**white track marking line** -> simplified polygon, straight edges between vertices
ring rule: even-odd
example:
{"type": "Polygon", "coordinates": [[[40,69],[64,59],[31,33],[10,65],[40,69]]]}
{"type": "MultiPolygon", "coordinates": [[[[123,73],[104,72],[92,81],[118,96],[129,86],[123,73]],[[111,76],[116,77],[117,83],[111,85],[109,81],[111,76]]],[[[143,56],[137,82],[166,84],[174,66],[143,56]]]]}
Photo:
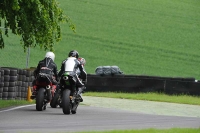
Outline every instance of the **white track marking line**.
{"type": "Polygon", "coordinates": [[[13,108],[0,111],[0,113],[10,111],[21,108],[31,106],[36,105],[34,104],[30,104],[32,105],[28,105],[16,107],[13,108]]]}

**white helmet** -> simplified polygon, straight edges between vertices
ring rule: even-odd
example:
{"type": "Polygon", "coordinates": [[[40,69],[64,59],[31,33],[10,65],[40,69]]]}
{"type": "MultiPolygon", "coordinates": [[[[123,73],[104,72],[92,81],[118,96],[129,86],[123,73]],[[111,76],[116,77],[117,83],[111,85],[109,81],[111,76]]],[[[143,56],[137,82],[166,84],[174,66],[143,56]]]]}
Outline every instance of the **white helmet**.
{"type": "Polygon", "coordinates": [[[54,62],[55,56],[56,55],[52,52],[47,52],[45,56],[47,58],[51,58],[54,62]]]}

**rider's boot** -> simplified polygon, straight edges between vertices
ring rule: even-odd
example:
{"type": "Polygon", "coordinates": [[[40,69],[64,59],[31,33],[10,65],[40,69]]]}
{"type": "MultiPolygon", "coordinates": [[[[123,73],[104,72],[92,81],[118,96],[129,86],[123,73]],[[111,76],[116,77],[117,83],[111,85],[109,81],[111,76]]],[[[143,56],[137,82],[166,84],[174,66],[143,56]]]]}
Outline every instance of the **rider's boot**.
{"type": "Polygon", "coordinates": [[[77,92],[78,98],[80,101],[81,102],[83,102],[82,94],[83,90],[83,87],[79,87],[78,90],[78,94],[77,92]]]}
{"type": "Polygon", "coordinates": [[[33,86],[32,90],[31,99],[35,99],[36,97],[36,86],[33,86]]]}

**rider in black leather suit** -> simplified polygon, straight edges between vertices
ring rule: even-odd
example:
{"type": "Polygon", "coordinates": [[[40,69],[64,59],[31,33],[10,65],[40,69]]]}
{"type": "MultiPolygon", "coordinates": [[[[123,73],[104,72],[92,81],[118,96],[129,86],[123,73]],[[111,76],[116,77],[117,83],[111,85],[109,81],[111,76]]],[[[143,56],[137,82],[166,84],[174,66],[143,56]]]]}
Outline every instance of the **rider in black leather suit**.
{"type": "MultiPolygon", "coordinates": [[[[55,55],[53,52],[47,52],[44,59],[40,61],[39,62],[37,66],[37,67],[33,73],[34,73],[35,79],[33,82],[33,86],[36,85],[36,80],[38,77],[39,73],[44,73],[49,75],[49,78],[54,86],[53,85],[52,92],[55,92],[57,87],[56,88],[58,79],[57,69],[57,65],[54,63],[55,55]]],[[[35,91],[34,89],[32,95],[35,95],[36,92],[35,91]]]]}
{"type": "Polygon", "coordinates": [[[83,65],[79,62],[78,57],[79,59],[79,53],[75,50],[73,50],[69,52],[68,57],[68,58],[63,61],[61,65],[61,69],[58,74],[59,77],[61,77],[61,75],[65,72],[69,72],[72,77],[78,88],[78,93],[81,98],[81,102],[84,100],[82,99],[81,94],[85,88],[85,86],[87,82],[87,74],[84,68],[83,69],[83,65]],[[77,72],[78,68],[80,72],[80,76],[77,72]]]}

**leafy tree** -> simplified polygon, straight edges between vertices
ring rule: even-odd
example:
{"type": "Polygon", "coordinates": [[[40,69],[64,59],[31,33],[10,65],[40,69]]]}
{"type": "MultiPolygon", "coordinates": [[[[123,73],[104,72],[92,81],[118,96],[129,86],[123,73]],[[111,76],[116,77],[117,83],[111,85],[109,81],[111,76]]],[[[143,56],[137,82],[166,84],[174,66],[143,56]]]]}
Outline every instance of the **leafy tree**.
{"type": "Polygon", "coordinates": [[[5,34],[8,38],[8,30],[11,30],[13,34],[18,35],[21,37],[20,41],[24,49],[25,52],[27,47],[34,47],[38,45],[39,45],[41,49],[53,51],[53,47],[57,41],[58,42],[61,38],[61,29],[60,25],[63,21],[68,23],[70,28],[75,32],[75,27],[72,23],[69,17],[64,14],[61,8],[59,8],[59,3],[55,0],[0,0],[0,48],[3,49],[5,44],[4,45],[3,34],[5,34]]]}

